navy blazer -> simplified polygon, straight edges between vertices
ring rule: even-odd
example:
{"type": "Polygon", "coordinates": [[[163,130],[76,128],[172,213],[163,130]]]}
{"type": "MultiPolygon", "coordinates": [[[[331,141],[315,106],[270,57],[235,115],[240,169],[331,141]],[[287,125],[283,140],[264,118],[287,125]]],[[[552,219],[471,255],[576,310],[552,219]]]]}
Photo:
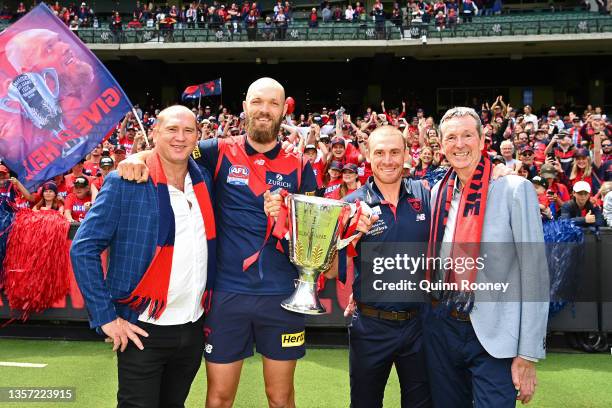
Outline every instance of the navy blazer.
{"type": "MultiPolygon", "coordinates": [[[[150,178],[146,183],[131,182],[121,179],[114,170],[107,176],[95,202],[79,228],[71,246],[70,255],[76,280],[85,300],[89,316],[90,326],[97,329],[119,317],[134,323],[138,320],[139,314],[118,300],[128,297],[139,283],[153,258],[156,249],[159,217],[159,208],[156,188],[150,178]],[[109,247],[107,276],[104,280],[100,254],[109,247]]],[[[216,255],[213,250],[208,256],[207,289],[213,288],[216,262],[216,255]]],[[[206,169],[197,165],[190,157],[190,166],[200,170],[212,200],[213,199],[211,177],[206,169]]]]}

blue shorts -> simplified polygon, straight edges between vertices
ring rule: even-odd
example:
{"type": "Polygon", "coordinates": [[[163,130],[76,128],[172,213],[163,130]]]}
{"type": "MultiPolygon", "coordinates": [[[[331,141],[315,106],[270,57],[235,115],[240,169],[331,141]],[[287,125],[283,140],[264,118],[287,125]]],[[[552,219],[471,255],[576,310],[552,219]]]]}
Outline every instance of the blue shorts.
{"type": "Polygon", "coordinates": [[[225,292],[214,292],[211,309],[206,318],[204,331],[206,336],[205,351],[204,355],[206,360],[213,363],[230,363],[244,359],[253,355],[253,343],[257,351],[265,357],[274,360],[295,360],[305,356],[305,315],[284,310],[279,304],[289,295],[249,295],[225,292]]]}

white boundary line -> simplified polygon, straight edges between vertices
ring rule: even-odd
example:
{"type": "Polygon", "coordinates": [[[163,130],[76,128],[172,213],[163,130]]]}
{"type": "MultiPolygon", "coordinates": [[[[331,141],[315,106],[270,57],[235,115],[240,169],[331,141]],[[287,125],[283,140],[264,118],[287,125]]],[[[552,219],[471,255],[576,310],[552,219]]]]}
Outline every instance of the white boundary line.
{"type": "Polygon", "coordinates": [[[29,363],[9,362],[0,362],[0,366],[8,367],[12,367],[33,368],[43,368],[47,366],[47,364],[29,363]]]}

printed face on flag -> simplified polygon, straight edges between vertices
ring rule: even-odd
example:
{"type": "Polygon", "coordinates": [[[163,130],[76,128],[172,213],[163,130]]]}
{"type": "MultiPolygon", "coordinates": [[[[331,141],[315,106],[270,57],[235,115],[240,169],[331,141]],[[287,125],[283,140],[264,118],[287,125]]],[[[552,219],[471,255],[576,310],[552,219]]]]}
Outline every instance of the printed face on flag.
{"type": "Polygon", "coordinates": [[[131,107],[127,97],[110,74],[91,51],[42,3],[0,35],[0,153],[26,186],[31,188],[61,172],[67,170],[96,146],[131,107]]]}

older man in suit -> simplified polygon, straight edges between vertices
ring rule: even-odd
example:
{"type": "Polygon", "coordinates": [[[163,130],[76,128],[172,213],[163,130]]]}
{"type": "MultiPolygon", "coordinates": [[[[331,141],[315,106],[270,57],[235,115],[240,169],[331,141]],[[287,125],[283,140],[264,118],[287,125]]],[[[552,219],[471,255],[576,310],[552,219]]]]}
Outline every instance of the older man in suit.
{"type": "Polygon", "coordinates": [[[536,385],[536,362],[545,356],[545,338],[548,312],[549,282],[537,196],[531,183],[525,179],[513,175],[493,180],[490,160],[482,154],[484,141],[480,119],[473,109],[460,107],[449,110],[440,121],[443,151],[452,167],[432,191],[432,224],[430,238],[430,255],[456,261],[461,257],[481,258],[483,267],[460,267],[458,262],[445,269],[430,270],[430,280],[445,283],[435,294],[432,310],[424,323],[426,349],[434,406],[442,408],[481,407],[514,407],[517,399],[525,403],[531,401],[536,385]]]}
{"type": "Polygon", "coordinates": [[[209,302],[215,267],[215,225],[209,191],[211,179],[206,169],[197,165],[190,157],[197,141],[197,126],[194,114],[184,106],[174,106],[161,111],[153,132],[156,147],[147,161],[150,176],[146,183],[137,184],[122,180],[114,171],[107,176],[98,198],[78,230],[71,249],[71,255],[74,272],[88,309],[91,327],[111,338],[117,351],[119,390],[117,395],[119,407],[182,407],[202,360],[204,343],[203,320],[205,305],[209,302]],[[99,254],[110,247],[108,270],[105,279],[99,254]]]}

